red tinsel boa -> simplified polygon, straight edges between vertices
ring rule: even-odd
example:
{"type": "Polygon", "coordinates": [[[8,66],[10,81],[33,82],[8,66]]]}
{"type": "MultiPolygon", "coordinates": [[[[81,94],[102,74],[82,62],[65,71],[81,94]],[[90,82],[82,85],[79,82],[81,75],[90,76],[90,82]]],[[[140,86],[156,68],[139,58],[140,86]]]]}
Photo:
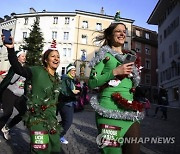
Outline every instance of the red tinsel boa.
{"type": "Polygon", "coordinates": [[[118,104],[127,109],[137,111],[142,112],[143,108],[143,104],[136,101],[132,101],[132,103],[128,103],[128,100],[124,98],[119,94],[121,93],[113,93],[112,95],[112,99],[118,104]]]}

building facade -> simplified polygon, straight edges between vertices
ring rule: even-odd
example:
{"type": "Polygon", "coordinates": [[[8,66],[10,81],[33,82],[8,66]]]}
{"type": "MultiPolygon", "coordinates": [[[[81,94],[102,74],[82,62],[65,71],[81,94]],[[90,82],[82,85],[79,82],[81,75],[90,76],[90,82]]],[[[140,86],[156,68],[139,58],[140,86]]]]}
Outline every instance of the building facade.
{"type": "MultiPolygon", "coordinates": [[[[0,26],[0,30],[4,28],[5,29],[11,29],[13,38],[14,36],[15,49],[18,50],[20,45],[24,44],[24,38],[28,37],[34,21],[38,18],[40,22],[39,21],[40,28],[44,38],[44,51],[51,45],[52,39],[55,39],[57,43],[57,47],[60,53],[61,59],[60,65],[57,71],[61,75],[66,72],[66,66],[70,63],[75,62],[77,69],[77,75],[85,78],[89,76],[90,70],[88,66],[88,62],[93,58],[95,52],[101,45],[93,42],[94,38],[101,33],[103,29],[107,28],[114,18],[113,16],[106,15],[102,13],[94,13],[85,11],[75,10],[75,12],[47,12],[45,9],[41,12],[37,12],[31,7],[29,13],[17,14],[13,13],[13,14],[7,21],[1,20],[0,26]]],[[[131,49],[131,32],[132,24],[134,20],[123,18],[121,18],[121,22],[127,26],[127,32],[128,36],[125,44],[127,48],[131,49]]],[[[1,46],[1,53],[0,57],[1,59],[0,66],[0,70],[8,70],[10,65],[7,58],[7,52],[5,48],[1,46]]]]}
{"type": "Polygon", "coordinates": [[[180,34],[180,1],[178,0],[159,0],[148,20],[147,22],[154,25],[158,25],[158,83],[161,87],[162,86],[168,90],[168,93],[169,105],[173,106],[180,107],[180,34]]]}
{"type": "Polygon", "coordinates": [[[149,100],[154,101],[154,99],[157,94],[157,84],[158,79],[157,68],[157,48],[158,43],[157,38],[158,36],[156,31],[152,31],[138,26],[133,25],[132,28],[132,49],[135,49],[137,53],[141,60],[141,64],[143,68],[142,67],[141,74],[141,80],[140,85],[143,89],[145,93],[146,97],[148,97],[149,100]]]}

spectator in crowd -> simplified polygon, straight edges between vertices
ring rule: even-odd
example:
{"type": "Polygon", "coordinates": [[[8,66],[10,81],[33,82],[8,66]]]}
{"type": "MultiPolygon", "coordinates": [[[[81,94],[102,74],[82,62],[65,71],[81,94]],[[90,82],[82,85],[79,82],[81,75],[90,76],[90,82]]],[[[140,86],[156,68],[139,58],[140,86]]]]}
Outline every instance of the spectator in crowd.
{"type": "Polygon", "coordinates": [[[65,135],[70,127],[73,121],[74,108],[74,104],[76,104],[76,95],[81,91],[76,89],[76,88],[74,79],[76,75],[76,69],[74,65],[73,64],[69,64],[67,67],[67,74],[63,76],[61,83],[61,92],[59,96],[58,112],[59,110],[61,117],[61,124],[63,129],[60,135],[60,142],[64,144],[68,144],[68,142],[66,138],[65,139],[65,135]]]}
{"type": "MultiPolygon", "coordinates": [[[[2,104],[3,114],[0,118],[0,128],[3,134],[5,139],[7,140],[11,139],[10,133],[9,132],[12,127],[19,123],[22,119],[22,117],[25,113],[27,109],[26,104],[26,98],[24,94],[24,89],[25,81],[26,79],[22,76],[19,75],[14,72],[12,67],[11,66],[8,72],[8,73],[1,83],[0,86],[0,96],[2,104]],[[12,119],[8,122],[8,121],[11,116],[13,112],[14,107],[16,108],[19,113],[12,119]]],[[[21,65],[23,67],[26,61],[26,53],[23,51],[16,51],[16,54],[18,61],[21,65]]]]}

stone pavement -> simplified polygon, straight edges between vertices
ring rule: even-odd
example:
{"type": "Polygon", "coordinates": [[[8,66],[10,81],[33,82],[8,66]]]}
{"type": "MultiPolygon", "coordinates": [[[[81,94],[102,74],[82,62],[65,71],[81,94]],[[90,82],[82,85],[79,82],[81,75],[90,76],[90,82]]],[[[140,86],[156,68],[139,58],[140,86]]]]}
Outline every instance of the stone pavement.
{"type": "MultiPolygon", "coordinates": [[[[168,109],[168,120],[166,121],[160,119],[160,111],[158,119],[152,118],[154,112],[155,106],[150,109],[150,116],[145,118],[141,123],[141,132],[142,137],[170,137],[175,136],[175,144],[161,144],[163,143],[158,144],[146,143],[141,145],[141,154],[179,154],[180,148],[180,134],[179,132],[180,128],[180,124],[179,120],[180,116],[180,109],[168,109]]],[[[90,105],[87,105],[84,111],[74,113],[74,120],[72,125],[66,136],[69,142],[70,143],[66,145],[62,145],[62,154],[100,154],[99,150],[97,147],[96,142],[97,130],[95,124],[95,114],[90,105]]],[[[29,138],[27,129],[26,129],[21,121],[17,126],[12,129],[11,132],[12,137],[11,141],[6,141],[2,136],[0,133],[0,154],[29,154],[29,138]]]]}

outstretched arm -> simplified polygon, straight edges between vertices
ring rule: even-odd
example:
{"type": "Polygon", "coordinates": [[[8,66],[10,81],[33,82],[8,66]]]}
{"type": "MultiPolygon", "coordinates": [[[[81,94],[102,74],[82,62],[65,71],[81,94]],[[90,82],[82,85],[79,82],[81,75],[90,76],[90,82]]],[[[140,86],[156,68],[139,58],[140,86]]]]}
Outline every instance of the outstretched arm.
{"type": "MultiPolygon", "coordinates": [[[[26,79],[30,79],[32,77],[32,73],[30,68],[26,67],[23,67],[20,62],[19,62],[14,50],[14,43],[13,38],[12,37],[12,41],[13,43],[11,44],[3,44],[7,47],[8,53],[8,58],[11,65],[15,73],[20,75],[26,78],[26,79]]],[[[2,36],[2,41],[4,41],[4,36],[2,36]]]]}

